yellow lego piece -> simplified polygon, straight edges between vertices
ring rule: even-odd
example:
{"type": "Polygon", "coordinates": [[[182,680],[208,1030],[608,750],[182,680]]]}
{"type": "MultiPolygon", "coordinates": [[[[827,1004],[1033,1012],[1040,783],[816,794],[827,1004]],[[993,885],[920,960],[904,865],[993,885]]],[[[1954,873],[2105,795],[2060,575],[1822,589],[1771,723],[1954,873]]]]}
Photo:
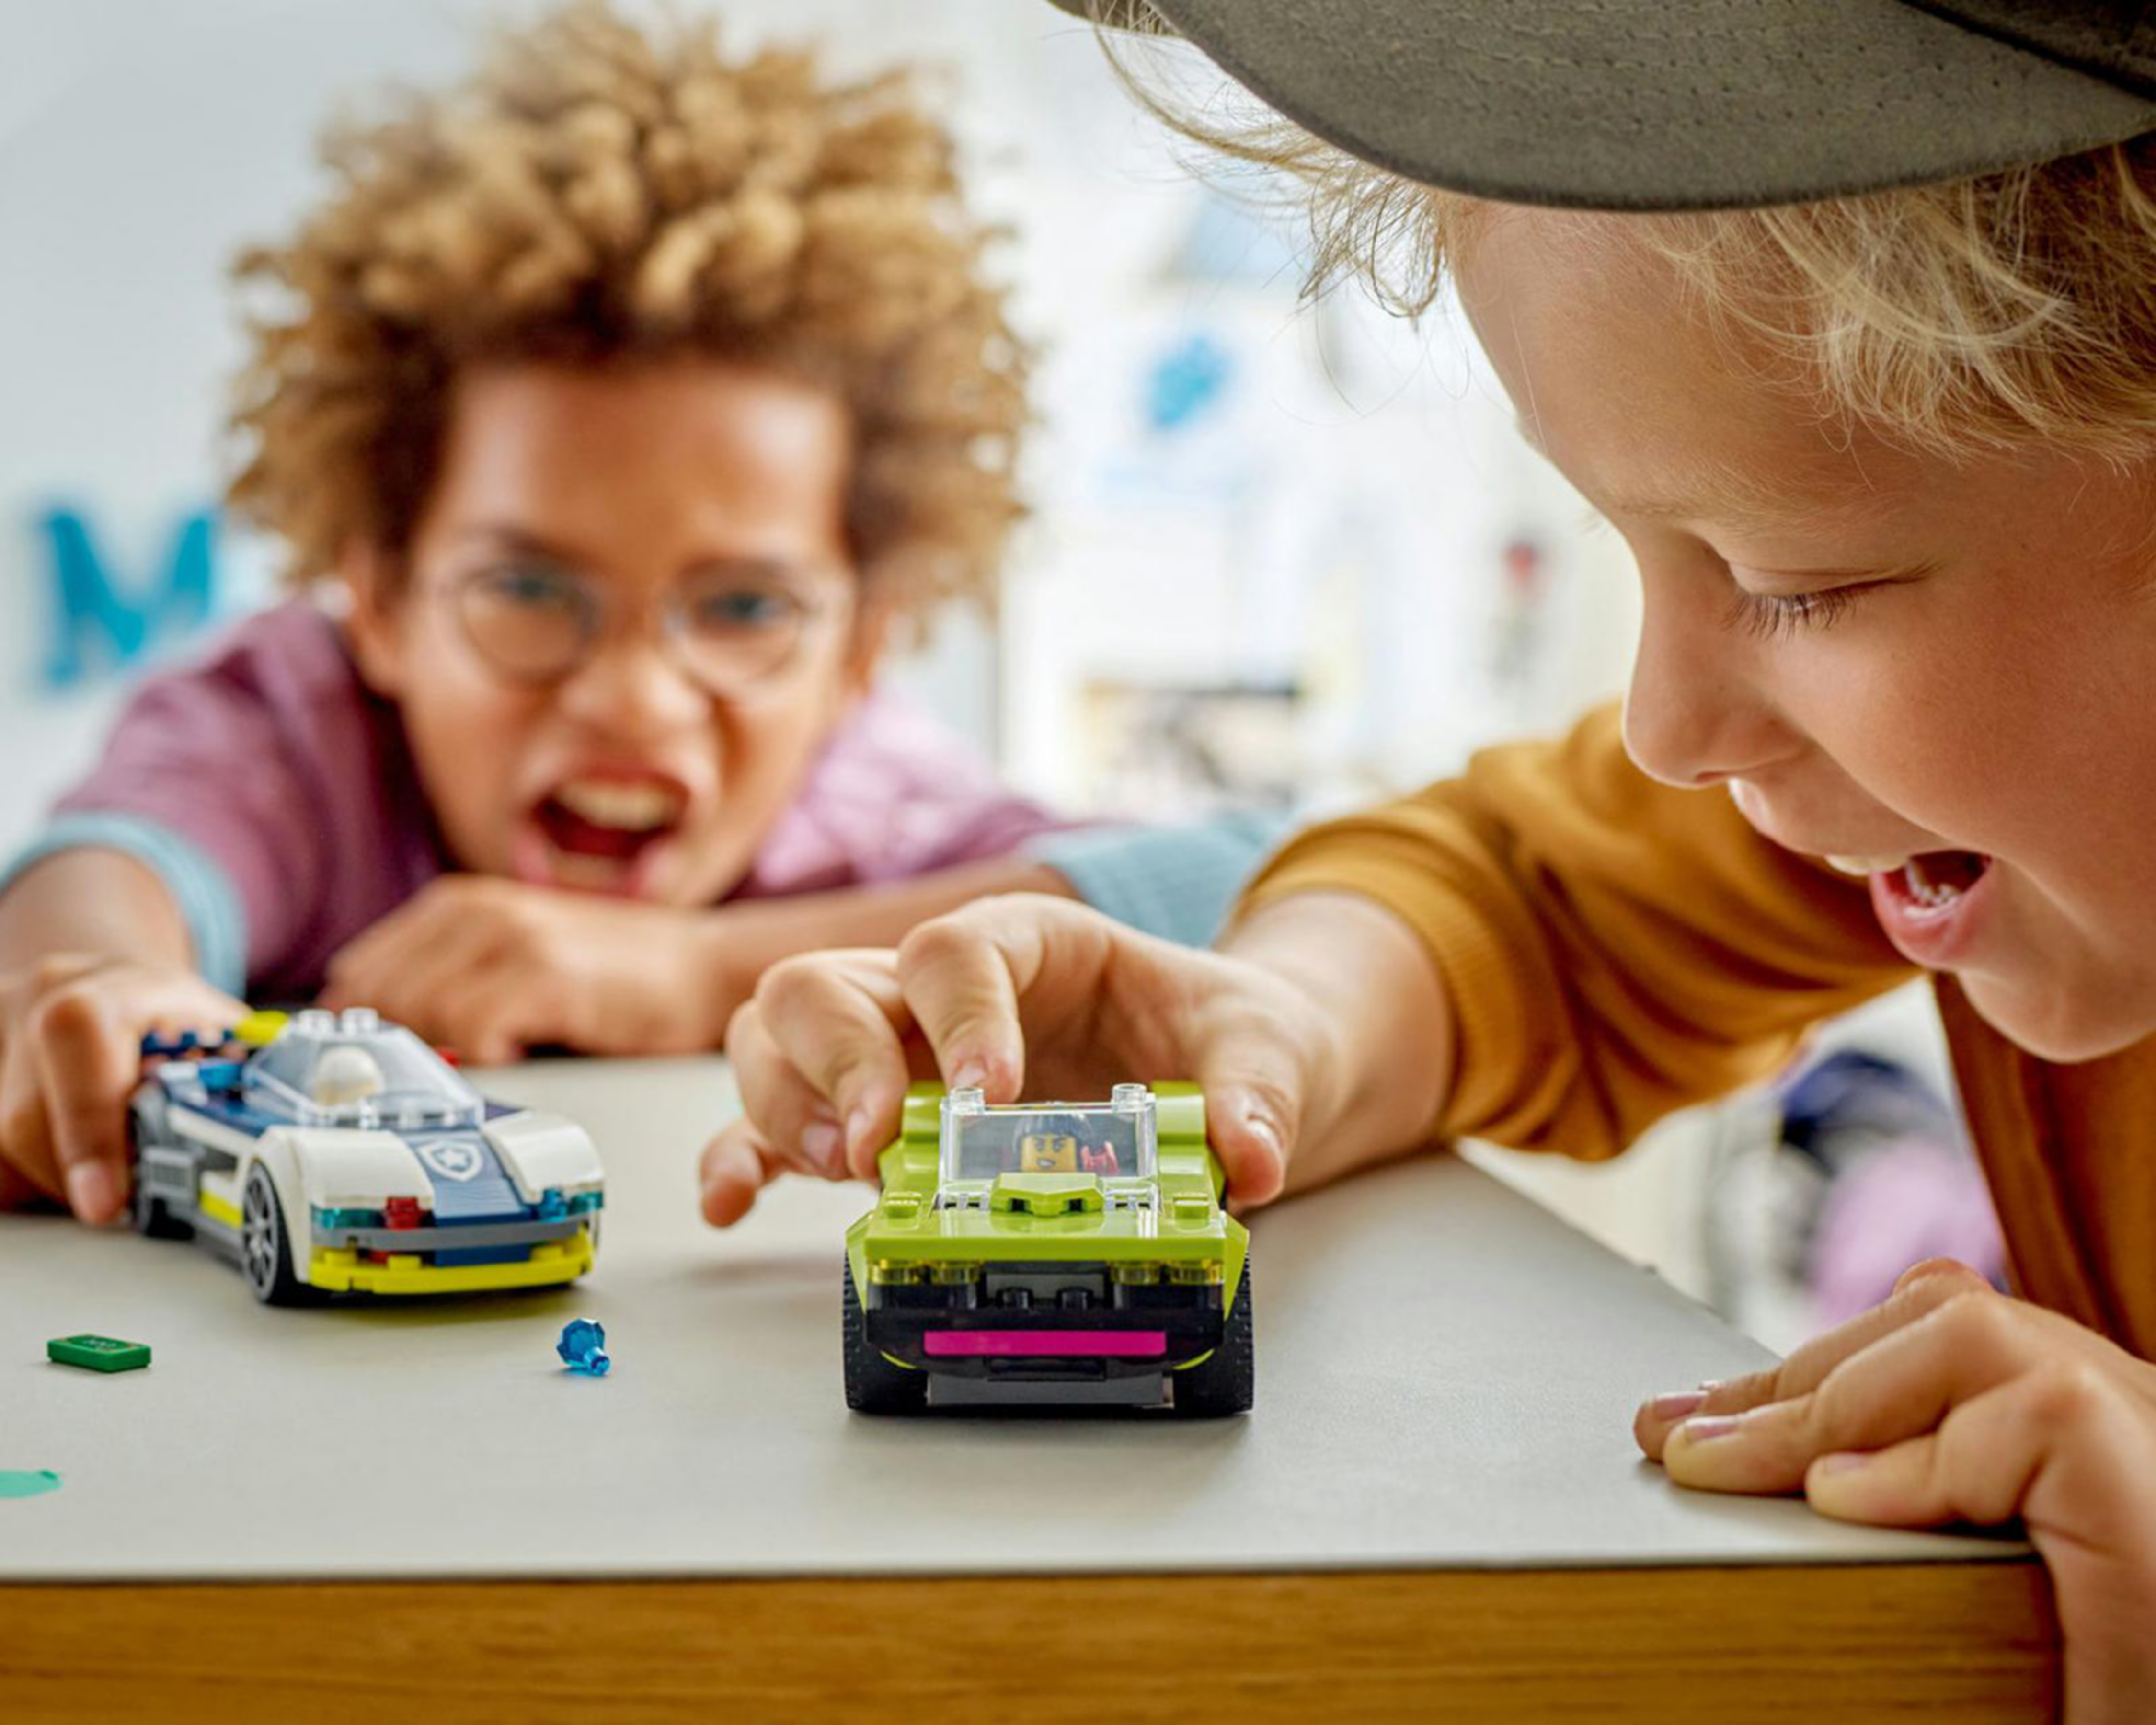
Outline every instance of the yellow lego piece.
{"type": "Polygon", "coordinates": [[[233,1040],[244,1046],[259,1048],[269,1045],[285,1028],[289,1021],[289,1014],[282,1011],[261,1009],[250,1012],[243,1017],[233,1030],[233,1040]]]}
{"type": "Polygon", "coordinates": [[[435,1267],[419,1263],[415,1256],[395,1254],[388,1263],[359,1263],[356,1250],[318,1249],[311,1252],[308,1280],[313,1286],[332,1291],[356,1291],[389,1296],[466,1292],[553,1285],[571,1281],[591,1270],[596,1255],[588,1228],[568,1240],[547,1242],[534,1249],[528,1260],[516,1263],[435,1267]]]}
{"type": "Polygon", "coordinates": [[[1078,1171],[1078,1144],[1071,1135],[1055,1133],[1034,1133],[1021,1137],[1018,1148],[1019,1172],[1031,1173],[1072,1173],[1078,1171]]]}
{"type": "Polygon", "coordinates": [[[197,1192],[197,1204],[203,1214],[236,1230],[243,1225],[243,1215],[239,1208],[224,1199],[204,1190],[197,1192]]]}

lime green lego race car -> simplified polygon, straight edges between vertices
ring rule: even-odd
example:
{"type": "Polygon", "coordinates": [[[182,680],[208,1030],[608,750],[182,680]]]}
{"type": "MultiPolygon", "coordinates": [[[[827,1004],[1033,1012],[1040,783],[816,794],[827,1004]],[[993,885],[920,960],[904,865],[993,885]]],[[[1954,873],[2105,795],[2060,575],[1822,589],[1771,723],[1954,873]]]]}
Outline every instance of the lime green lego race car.
{"type": "Polygon", "coordinates": [[[988,1106],[980,1091],[915,1085],[905,1104],[901,1137],[880,1154],[881,1197],[847,1232],[842,1332],[847,1403],[858,1412],[890,1414],[956,1407],[1096,1405],[1156,1409],[1199,1418],[1248,1411],[1254,1398],[1253,1323],[1247,1230],[1222,1209],[1223,1173],[1206,1140],[1203,1099],[1192,1085],[1117,1084],[1107,1103],[988,1106]]]}

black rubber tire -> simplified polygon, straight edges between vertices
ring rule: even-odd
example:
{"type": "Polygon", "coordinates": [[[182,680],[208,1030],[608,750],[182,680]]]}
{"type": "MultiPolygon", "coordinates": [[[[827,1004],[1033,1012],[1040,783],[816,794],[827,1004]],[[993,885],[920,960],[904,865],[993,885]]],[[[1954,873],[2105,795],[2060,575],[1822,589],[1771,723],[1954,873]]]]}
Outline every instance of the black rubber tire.
{"type": "Polygon", "coordinates": [[[854,1411],[875,1414],[918,1414],[926,1410],[927,1399],[927,1373],[896,1365],[868,1343],[865,1310],[858,1296],[849,1260],[844,1262],[842,1335],[845,1396],[848,1407],[854,1411]]]}
{"type": "Polygon", "coordinates": [[[243,1220],[240,1267],[243,1277],[261,1302],[275,1306],[320,1305],[327,1296],[325,1291],[300,1280],[293,1269],[282,1210],[274,1182],[265,1168],[258,1163],[249,1171],[243,1193],[243,1220]]]}
{"type": "Polygon", "coordinates": [[[1252,1276],[1250,1258],[1246,1255],[1234,1305],[1226,1319],[1220,1345],[1200,1363],[1171,1373],[1173,1412],[1178,1417],[1214,1418],[1249,1412],[1254,1404],[1255,1363],[1252,1276]]]}

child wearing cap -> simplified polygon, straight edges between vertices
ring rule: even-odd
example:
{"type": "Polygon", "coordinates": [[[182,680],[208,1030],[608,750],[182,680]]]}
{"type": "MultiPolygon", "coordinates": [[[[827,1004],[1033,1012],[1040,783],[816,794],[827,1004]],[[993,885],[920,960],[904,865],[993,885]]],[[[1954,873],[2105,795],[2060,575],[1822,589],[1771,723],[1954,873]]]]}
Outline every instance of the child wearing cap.
{"type": "Polygon", "coordinates": [[[962,202],[949,141],[904,75],[839,83],[797,52],[728,58],[708,23],[643,29],[591,0],[511,34],[470,81],[331,137],[331,188],[288,242],[241,260],[256,311],[234,418],[249,455],[231,503],[287,545],[295,598],[232,632],[203,664],[155,679],[121,717],[101,762],[7,873],[0,904],[0,1206],[44,1194],[102,1221],[126,1197],[125,1114],[141,1034],[230,1024],[241,996],[367,1004],[480,1062],[542,1044],[624,1055],[716,1047],[730,1014],[772,958],[814,945],[888,943],[922,916],[999,889],[1077,891],[1203,939],[1256,853],[1254,829],[1124,835],[1075,829],[1005,787],[953,737],[872,683],[881,652],[951,600],[988,598],[1017,503],[1012,465],[1027,416],[1026,359],[982,261],[987,233],[962,202]]]}
{"type": "Polygon", "coordinates": [[[1159,0],[1157,11],[1291,116],[1220,141],[1305,177],[1323,261],[1377,269],[1399,302],[1427,306],[1447,273],[1530,438],[1630,543],[1645,591],[1644,626],[1628,700],[1558,739],[1491,750],[1455,780],[1297,836],[1267,867],[1214,952],[1180,951],[1050,899],[1000,899],[921,925],[896,952],[791,961],[770,974],[733,1034],[751,1111],[706,1153],[706,1214],[728,1221],[802,1132],[839,1127],[860,1173],[891,1127],[912,1048],[998,1099],[1173,1074],[1204,1081],[1215,1142],[1245,1202],[1262,1202],[1411,1148],[1466,1136],[1590,1158],[1616,1153],[1659,1116],[1771,1074],[1813,1022],[1921,973],[1930,977],[2010,1254],[2017,1298],[1948,1262],[1916,1266],[1888,1301],[1755,1378],[1653,1397],[1635,1422],[1643,1449],[1689,1486],[1805,1495],[1825,1514],[1887,1525],[2022,1521],[2049,1563],[2065,1634],[2066,1709],[2076,1722],[2156,1717],[2156,52],[2132,6],[1815,8],[1788,2],[1476,8],[1404,0],[1159,0]]]}

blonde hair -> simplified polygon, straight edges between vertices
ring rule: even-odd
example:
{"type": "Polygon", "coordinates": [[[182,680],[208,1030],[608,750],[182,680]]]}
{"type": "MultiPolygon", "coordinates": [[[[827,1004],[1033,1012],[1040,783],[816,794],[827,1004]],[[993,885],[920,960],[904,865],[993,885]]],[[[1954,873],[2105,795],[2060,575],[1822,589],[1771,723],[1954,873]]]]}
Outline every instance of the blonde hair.
{"type": "MultiPolygon", "coordinates": [[[[2156,133],[2127,142],[1972,179],[1779,208],[1606,218],[1681,267],[1708,311],[1766,342],[1815,388],[1825,408],[1917,448],[1953,456],[2039,442],[2122,461],[2156,451],[2156,133]]],[[[1312,258],[1306,295],[1357,278],[1389,309],[1414,317],[1427,310],[1491,204],[1371,167],[1256,104],[1201,111],[1178,93],[1172,69],[1103,37],[1121,78],[1148,109],[1184,136],[1240,167],[1285,178],[1308,222],[1312,258]]],[[[1114,22],[1142,31],[1159,28],[1143,0],[1107,0],[1114,22]]]]}
{"type": "Polygon", "coordinates": [[[772,50],[729,61],[709,23],[640,32],[603,0],[579,0],[525,31],[503,35],[476,76],[446,93],[405,95],[387,119],[331,131],[322,149],[337,185],[287,244],[245,253],[235,274],[267,293],[231,420],[248,451],[228,496],[237,512],[283,536],[295,583],[321,577],[355,539],[403,552],[435,477],[450,388],[459,367],[519,360],[590,365],[695,355],[773,367],[834,391],[851,411],[856,448],[846,522],[861,575],[915,614],[952,594],[988,598],[1017,504],[1012,471],[1025,420],[1028,359],[981,264],[991,234],[963,205],[950,142],[902,72],[852,83],[824,83],[812,54],[772,50]]]}

